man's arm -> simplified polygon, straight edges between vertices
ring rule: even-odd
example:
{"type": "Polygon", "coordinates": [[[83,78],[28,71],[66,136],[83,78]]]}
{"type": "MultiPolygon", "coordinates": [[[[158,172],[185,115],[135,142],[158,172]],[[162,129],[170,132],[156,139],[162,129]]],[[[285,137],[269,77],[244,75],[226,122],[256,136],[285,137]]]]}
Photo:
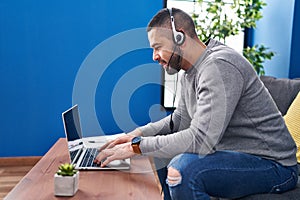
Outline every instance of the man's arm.
{"type": "MultiPolygon", "coordinates": [[[[191,121],[191,117],[189,115],[187,111],[185,100],[183,96],[183,92],[182,90],[180,95],[178,105],[176,108],[173,113],[172,120],[174,125],[173,130],[173,132],[176,132],[180,130],[183,130],[189,127],[191,121]]],[[[139,128],[142,133],[142,136],[146,137],[160,135],[166,135],[171,133],[170,125],[171,115],[168,116],[156,122],[150,123],[146,125],[139,128]]]]}
{"type": "Polygon", "coordinates": [[[244,81],[242,76],[238,70],[229,63],[219,60],[211,63],[201,74],[196,81],[199,82],[196,88],[195,94],[197,98],[196,103],[196,109],[190,124],[188,128],[169,135],[143,138],[140,144],[140,147],[143,154],[159,157],[171,157],[184,152],[189,152],[201,154],[206,154],[214,152],[214,146],[221,140],[226,129],[230,121],[231,117],[240,98],[243,88],[244,81]],[[226,70],[225,72],[220,70],[226,70]]]}

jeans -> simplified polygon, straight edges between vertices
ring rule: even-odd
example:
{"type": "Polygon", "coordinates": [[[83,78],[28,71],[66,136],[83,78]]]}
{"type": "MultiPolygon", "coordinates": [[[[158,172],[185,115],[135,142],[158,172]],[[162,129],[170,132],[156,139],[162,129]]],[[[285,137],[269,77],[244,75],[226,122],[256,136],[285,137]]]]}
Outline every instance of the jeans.
{"type": "Polygon", "coordinates": [[[171,200],[168,184],[166,183],[167,173],[167,167],[166,167],[169,163],[171,159],[163,158],[159,158],[153,157],[155,166],[160,183],[161,183],[162,191],[164,194],[164,200],[171,200]]]}
{"type": "Polygon", "coordinates": [[[263,193],[281,193],[292,189],[296,186],[298,178],[298,170],[297,165],[289,167],[283,166],[279,163],[256,156],[244,153],[229,151],[219,151],[205,156],[189,153],[180,154],[172,159],[168,166],[169,171],[171,167],[179,172],[180,178],[178,182],[170,184],[166,178],[167,173],[166,168],[160,169],[158,175],[160,176],[160,180],[165,180],[169,187],[166,189],[164,182],[162,185],[164,192],[164,199],[167,200],[172,198],[174,200],[198,199],[209,200],[212,195],[212,197],[227,198],[233,199],[238,198],[252,194],[263,193]]]}

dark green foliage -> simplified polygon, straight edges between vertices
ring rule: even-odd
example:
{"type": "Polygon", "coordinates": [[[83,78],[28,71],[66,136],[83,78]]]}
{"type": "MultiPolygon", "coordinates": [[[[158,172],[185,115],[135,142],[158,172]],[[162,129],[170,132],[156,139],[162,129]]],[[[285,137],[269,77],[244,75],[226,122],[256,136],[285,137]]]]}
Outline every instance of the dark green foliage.
{"type": "Polygon", "coordinates": [[[258,75],[264,75],[265,73],[263,65],[264,61],[268,59],[269,60],[274,56],[274,52],[268,51],[269,48],[268,48],[263,45],[255,45],[252,47],[248,47],[243,50],[243,53],[244,55],[249,61],[253,66],[258,75]]]}
{"type": "MultiPolygon", "coordinates": [[[[266,4],[263,0],[214,0],[208,1],[202,0],[198,0],[199,5],[201,9],[201,13],[193,13],[192,17],[195,23],[198,37],[203,41],[206,41],[210,38],[214,38],[226,43],[226,38],[236,35],[245,30],[245,28],[256,28],[256,22],[263,17],[261,11],[266,4]],[[227,8],[225,12],[225,6],[232,11],[226,14],[227,8]]],[[[252,47],[248,47],[243,50],[243,55],[250,61],[258,74],[260,75],[264,74],[264,69],[263,64],[265,60],[270,60],[275,54],[270,51],[267,52],[268,48],[262,45],[255,45],[252,47]]]]}

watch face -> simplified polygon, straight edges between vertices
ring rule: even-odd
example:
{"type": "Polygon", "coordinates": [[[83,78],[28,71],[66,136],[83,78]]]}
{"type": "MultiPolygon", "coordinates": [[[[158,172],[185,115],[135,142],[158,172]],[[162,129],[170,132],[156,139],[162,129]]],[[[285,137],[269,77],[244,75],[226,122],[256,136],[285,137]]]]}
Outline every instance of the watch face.
{"type": "Polygon", "coordinates": [[[141,137],[134,137],[132,141],[133,144],[136,144],[140,142],[141,141],[141,137]]]}

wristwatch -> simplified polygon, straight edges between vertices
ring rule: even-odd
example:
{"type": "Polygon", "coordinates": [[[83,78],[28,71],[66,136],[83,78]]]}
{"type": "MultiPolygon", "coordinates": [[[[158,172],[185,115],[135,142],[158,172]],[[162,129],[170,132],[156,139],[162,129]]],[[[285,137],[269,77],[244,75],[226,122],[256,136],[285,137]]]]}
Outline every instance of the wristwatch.
{"type": "Polygon", "coordinates": [[[134,153],[139,154],[141,154],[142,153],[139,147],[141,141],[141,137],[139,135],[138,137],[134,137],[131,142],[131,145],[133,149],[134,153]]]}

